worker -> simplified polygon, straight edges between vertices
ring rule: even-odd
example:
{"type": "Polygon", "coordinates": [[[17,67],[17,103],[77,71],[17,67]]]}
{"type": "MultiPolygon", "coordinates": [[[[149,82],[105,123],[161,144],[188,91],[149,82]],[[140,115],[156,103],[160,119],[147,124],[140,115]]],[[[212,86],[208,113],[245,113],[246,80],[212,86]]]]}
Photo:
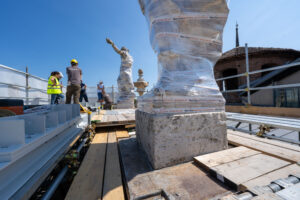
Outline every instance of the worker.
{"type": "Polygon", "coordinates": [[[66,104],[70,104],[71,102],[72,96],[73,98],[73,103],[75,104],[79,104],[79,100],[81,87],[80,87],[82,76],[82,72],[80,68],[78,66],[78,62],[76,59],[72,59],[71,62],[71,66],[66,68],[66,70],[68,77],[68,83],[66,95],[66,104]]]}
{"type": "Polygon", "coordinates": [[[62,81],[59,81],[64,77],[62,73],[63,72],[59,72],[58,80],[60,83],[61,88],[60,86],[60,88],[62,92],[61,95],[59,95],[57,96],[54,104],[61,104],[59,103],[63,102],[64,95],[63,94],[63,86],[62,81]]]}
{"type": "Polygon", "coordinates": [[[62,85],[60,84],[58,79],[60,76],[59,72],[55,71],[53,72],[52,72],[49,78],[48,83],[47,93],[51,95],[51,104],[54,104],[57,97],[64,98],[63,94],[62,96],[62,91],[61,89],[62,85]]]}
{"type": "Polygon", "coordinates": [[[108,109],[111,110],[112,106],[112,102],[109,96],[105,91],[106,90],[103,90],[102,95],[103,95],[103,99],[105,103],[104,105],[104,109],[108,109]]]}
{"type": "Polygon", "coordinates": [[[98,85],[97,83],[97,90],[98,98],[98,102],[102,103],[103,101],[103,92],[105,88],[104,89],[103,81],[100,81],[98,85]]]}
{"type": "Polygon", "coordinates": [[[84,98],[85,102],[88,102],[88,97],[87,96],[86,89],[87,87],[85,83],[83,83],[82,79],[81,81],[81,85],[80,98],[79,100],[81,103],[84,98]]]}

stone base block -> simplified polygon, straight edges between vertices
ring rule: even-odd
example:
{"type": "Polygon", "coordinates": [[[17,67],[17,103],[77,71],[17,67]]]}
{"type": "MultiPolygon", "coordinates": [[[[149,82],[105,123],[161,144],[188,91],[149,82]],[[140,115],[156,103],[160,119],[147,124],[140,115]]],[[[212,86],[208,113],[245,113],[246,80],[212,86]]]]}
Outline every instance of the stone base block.
{"type": "Polygon", "coordinates": [[[166,167],[185,162],[190,161],[196,156],[227,149],[226,117],[224,112],[201,113],[185,114],[152,114],[136,110],[136,129],[137,139],[142,148],[146,153],[150,162],[155,169],[166,167]]]}

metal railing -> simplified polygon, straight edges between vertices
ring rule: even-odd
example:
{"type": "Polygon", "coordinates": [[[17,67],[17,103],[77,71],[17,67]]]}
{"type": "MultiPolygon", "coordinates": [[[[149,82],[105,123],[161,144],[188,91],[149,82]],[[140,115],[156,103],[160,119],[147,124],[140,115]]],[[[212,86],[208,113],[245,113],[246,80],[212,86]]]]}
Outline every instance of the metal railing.
{"type": "Polygon", "coordinates": [[[26,67],[26,72],[25,72],[18,70],[2,65],[0,65],[0,68],[10,71],[18,73],[22,75],[24,75],[25,83],[25,85],[16,84],[8,83],[1,81],[0,80],[0,85],[2,85],[6,86],[11,89],[16,88],[24,89],[25,91],[25,96],[14,96],[16,97],[8,96],[0,96],[0,98],[13,99],[20,99],[25,100],[25,104],[28,105],[29,105],[29,100],[34,100],[32,99],[38,100],[42,100],[49,103],[50,102],[50,98],[49,94],[48,97],[30,97],[29,95],[30,91],[38,91],[46,95],[47,93],[47,88],[43,89],[35,87],[33,87],[29,85],[29,81],[30,77],[31,77],[37,80],[42,81],[46,83],[48,82],[47,80],[37,76],[28,73],[28,67],[26,67]]]}
{"type": "Polygon", "coordinates": [[[246,71],[245,73],[229,76],[216,79],[217,82],[222,80],[222,88],[221,92],[224,93],[246,92],[247,92],[247,96],[248,104],[251,104],[251,91],[260,90],[278,89],[287,88],[291,88],[300,87],[300,83],[290,84],[276,85],[272,86],[258,87],[251,87],[250,80],[250,75],[252,75],[265,72],[273,71],[281,69],[289,68],[294,67],[300,67],[300,62],[297,62],[284,65],[261,70],[249,71],[249,63],[248,46],[249,45],[245,44],[245,48],[246,66],[246,71]],[[235,78],[239,78],[240,77],[246,77],[246,88],[240,89],[238,89],[226,90],[226,87],[225,80],[227,80],[235,78]]]}
{"type": "MultiPolygon", "coordinates": [[[[246,68],[245,73],[219,78],[216,79],[217,82],[221,81],[222,83],[222,87],[220,88],[222,93],[230,93],[243,92],[247,92],[247,102],[250,106],[251,104],[251,91],[262,90],[278,89],[289,88],[296,88],[300,87],[300,83],[286,84],[268,86],[256,87],[251,87],[250,78],[250,76],[256,74],[260,73],[273,71],[283,69],[294,67],[300,67],[300,62],[296,62],[283,65],[274,67],[270,67],[270,68],[252,71],[249,71],[249,61],[248,46],[249,45],[245,44],[245,56],[246,68]],[[237,87],[240,89],[236,89],[226,90],[226,86],[225,81],[231,79],[238,78],[240,77],[245,77],[246,79],[246,87],[244,88],[237,87]]],[[[285,135],[280,136],[270,135],[264,135],[265,137],[279,140],[295,144],[300,144],[300,131],[299,134],[299,140],[295,140],[284,138],[285,135]]],[[[256,134],[256,133],[252,131],[252,125],[253,124],[249,123],[249,130],[242,129],[238,129],[237,127],[228,126],[229,129],[231,129],[240,131],[252,134],[256,134]]],[[[236,126],[238,126],[242,123],[238,123],[238,125],[236,126]]]]}

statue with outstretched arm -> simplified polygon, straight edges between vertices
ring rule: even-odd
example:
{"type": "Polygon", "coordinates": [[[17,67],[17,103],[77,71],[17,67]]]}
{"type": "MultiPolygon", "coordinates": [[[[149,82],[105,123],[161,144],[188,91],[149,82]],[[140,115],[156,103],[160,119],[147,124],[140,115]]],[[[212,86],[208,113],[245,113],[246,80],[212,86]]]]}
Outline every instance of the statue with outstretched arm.
{"type": "Polygon", "coordinates": [[[125,46],[120,49],[108,38],[107,37],[106,42],[112,46],[116,53],[118,53],[121,57],[121,61],[120,74],[117,80],[118,84],[118,91],[119,91],[117,103],[117,108],[123,108],[125,109],[134,108],[134,98],[135,96],[134,91],[134,87],[132,79],[132,69],[133,59],[131,55],[130,56],[129,51],[125,46]]]}

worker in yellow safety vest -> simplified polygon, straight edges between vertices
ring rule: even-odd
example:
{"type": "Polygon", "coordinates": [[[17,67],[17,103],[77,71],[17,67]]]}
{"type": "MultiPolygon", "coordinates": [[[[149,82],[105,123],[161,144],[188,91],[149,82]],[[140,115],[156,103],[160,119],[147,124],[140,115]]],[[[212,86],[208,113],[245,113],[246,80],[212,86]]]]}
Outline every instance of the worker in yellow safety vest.
{"type": "Polygon", "coordinates": [[[47,93],[51,95],[51,104],[55,104],[55,100],[58,98],[64,98],[64,95],[62,95],[62,84],[59,83],[59,78],[61,78],[61,76],[60,72],[54,71],[53,73],[52,71],[50,78],[49,76],[48,84],[47,93]]]}

